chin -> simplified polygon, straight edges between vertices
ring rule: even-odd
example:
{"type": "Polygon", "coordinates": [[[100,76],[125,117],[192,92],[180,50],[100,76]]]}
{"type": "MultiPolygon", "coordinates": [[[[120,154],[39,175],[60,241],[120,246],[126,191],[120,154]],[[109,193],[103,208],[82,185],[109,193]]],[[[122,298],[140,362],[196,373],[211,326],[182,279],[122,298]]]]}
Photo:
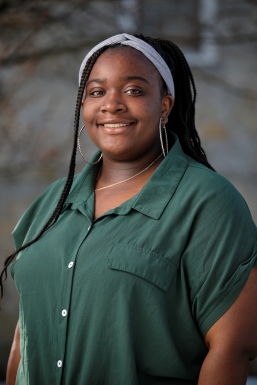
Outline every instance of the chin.
{"type": "Polygon", "coordinates": [[[132,140],[132,144],[127,140],[120,140],[116,137],[117,138],[111,138],[111,140],[105,140],[103,144],[99,143],[99,148],[102,150],[103,154],[107,153],[105,154],[116,156],[120,156],[133,153],[136,147],[136,145],[132,140]]]}
{"type": "Polygon", "coordinates": [[[106,156],[111,158],[115,158],[122,161],[130,159],[134,152],[135,146],[133,147],[126,147],[128,146],[120,147],[109,147],[103,146],[102,149],[103,155],[107,155],[106,156]]]}

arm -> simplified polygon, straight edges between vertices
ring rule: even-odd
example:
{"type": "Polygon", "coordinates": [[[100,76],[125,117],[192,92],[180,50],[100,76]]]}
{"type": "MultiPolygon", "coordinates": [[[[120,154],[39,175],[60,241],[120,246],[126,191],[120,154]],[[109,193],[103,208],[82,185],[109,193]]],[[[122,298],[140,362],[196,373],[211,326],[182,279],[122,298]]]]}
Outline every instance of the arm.
{"type": "Polygon", "coordinates": [[[19,321],[18,321],[15,332],[14,337],[13,343],[12,345],[8,363],[7,370],[6,385],[15,385],[16,377],[19,364],[21,356],[20,353],[20,338],[19,325],[19,321]]]}
{"type": "Polygon", "coordinates": [[[208,331],[205,338],[205,342],[209,350],[201,369],[199,378],[198,385],[245,385],[247,378],[249,365],[249,361],[254,359],[257,355],[257,267],[253,267],[247,282],[237,299],[227,311],[208,331]]]}

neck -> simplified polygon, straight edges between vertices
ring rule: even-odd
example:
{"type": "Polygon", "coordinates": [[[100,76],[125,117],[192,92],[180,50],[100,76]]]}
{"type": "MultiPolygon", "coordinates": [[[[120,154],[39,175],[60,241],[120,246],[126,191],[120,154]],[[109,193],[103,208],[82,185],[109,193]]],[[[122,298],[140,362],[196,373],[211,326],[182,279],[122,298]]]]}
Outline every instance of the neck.
{"type": "MultiPolygon", "coordinates": [[[[153,147],[150,151],[137,157],[124,160],[119,160],[112,156],[106,155],[108,154],[103,154],[103,162],[101,172],[97,184],[98,188],[109,184],[118,182],[131,177],[143,170],[151,164],[162,152],[160,145],[158,144],[153,147]]],[[[153,173],[163,159],[162,155],[146,172],[141,174],[140,177],[146,177],[153,173]]],[[[136,182],[139,177],[134,180],[136,184],[136,182]]]]}

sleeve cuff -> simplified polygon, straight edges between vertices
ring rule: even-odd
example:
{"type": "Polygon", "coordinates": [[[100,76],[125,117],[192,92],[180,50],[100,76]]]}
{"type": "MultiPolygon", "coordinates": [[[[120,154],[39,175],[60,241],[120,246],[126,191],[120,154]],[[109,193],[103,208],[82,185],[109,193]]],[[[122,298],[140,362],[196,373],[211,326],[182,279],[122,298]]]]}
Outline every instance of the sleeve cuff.
{"type": "Polygon", "coordinates": [[[205,338],[207,332],[222,315],[226,312],[236,299],[242,290],[247,281],[251,271],[253,267],[257,265],[257,252],[252,257],[240,265],[231,279],[228,286],[228,292],[223,294],[225,296],[218,298],[215,302],[214,308],[212,309],[204,319],[199,322],[199,327],[204,338],[205,338]]]}

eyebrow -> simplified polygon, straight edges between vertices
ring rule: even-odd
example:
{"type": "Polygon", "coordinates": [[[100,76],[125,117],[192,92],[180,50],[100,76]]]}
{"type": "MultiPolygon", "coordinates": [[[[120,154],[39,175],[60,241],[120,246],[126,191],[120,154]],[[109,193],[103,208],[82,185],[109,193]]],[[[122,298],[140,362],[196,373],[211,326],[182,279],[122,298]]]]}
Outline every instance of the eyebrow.
{"type": "Polygon", "coordinates": [[[91,83],[93,82],[100,83],[106,83],[107,79],[105,78],[94,78],[96,79],[92,79],[86,83],[86,87],[87,86],[91,83]]]}
{"type": "MultiPolygon", "coordinates": [[[[148,85],[149,83],[145,78],[138,76],[125,76],[127,77],[122,77],[118,79],[124,81],[136,80],[140,80],[146,82],[148,85]]],[[[105,78],[94,78],[96,79],[92,79],[87,82],[86,85],[87,87],[90,83],[94,82],[102,84],[107,82],[107,79],[105,78]]]]}
{"type": "Polygon", "coordinates": [[[148,84],[150,83],[144,78],[139,76],[125,76],[127,77],[123,77],[119,79],[125,81],[135,80],[135,79],[144,81],[145,82],[148,84]]]}

